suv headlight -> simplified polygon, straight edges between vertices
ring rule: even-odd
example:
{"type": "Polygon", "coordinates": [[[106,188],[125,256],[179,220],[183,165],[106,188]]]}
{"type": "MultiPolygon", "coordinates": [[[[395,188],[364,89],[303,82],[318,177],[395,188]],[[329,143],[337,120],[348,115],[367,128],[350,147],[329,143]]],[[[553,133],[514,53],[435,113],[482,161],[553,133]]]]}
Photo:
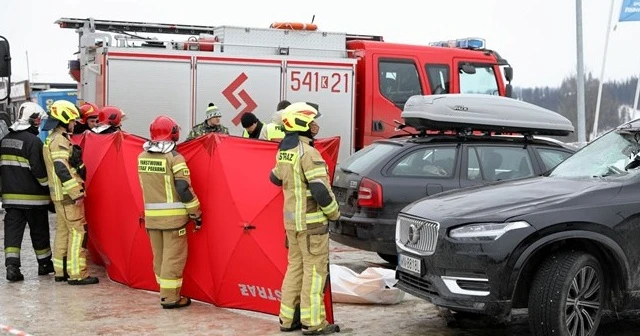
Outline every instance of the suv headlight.
{"type": "Polygon", "coordinates": [[[449,237],[457,240],[466,241],[492,241],[496,240],[509,231],[519,229],[530,227],[530,224],[525,221],[515,221],[517,222],[501,223],[490,223],[470,224],[450,230],[449,237]]]}

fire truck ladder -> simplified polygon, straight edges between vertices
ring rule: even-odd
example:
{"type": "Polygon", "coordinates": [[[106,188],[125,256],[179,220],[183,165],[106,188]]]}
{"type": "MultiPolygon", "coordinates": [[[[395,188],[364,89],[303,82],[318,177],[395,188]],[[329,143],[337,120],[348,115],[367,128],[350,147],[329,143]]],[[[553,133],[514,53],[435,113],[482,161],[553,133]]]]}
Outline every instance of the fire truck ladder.
{"type": "MultiPolygon", "coordinates": [[[[215,26],[184,25],[180,24],[147,23],[143,22],[114,21],[110,20],[96,20],[92,18],[85,19],[73,18],[61,18],[54,22],[62,28],[75,29],[87,29],[82,33],[95,33],[95,31],[112,32],[116,33],[131,32],[153,33],[166,34],[191,35],[208,34],[213,36],[215,26]]],[[[352,40],[362,40],[383,41],[383,36],[351,34],[346,34],[347,41],[352,40]]]]}

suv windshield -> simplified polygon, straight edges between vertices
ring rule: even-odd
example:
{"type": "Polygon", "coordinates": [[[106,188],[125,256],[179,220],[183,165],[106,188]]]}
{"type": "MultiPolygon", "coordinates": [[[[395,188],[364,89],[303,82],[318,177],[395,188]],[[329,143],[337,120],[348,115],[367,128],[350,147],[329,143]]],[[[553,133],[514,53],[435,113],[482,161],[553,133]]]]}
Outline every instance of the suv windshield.
{"type": "Polygon", "coordinates": [[[351,172],[361,174],[368,168],[381,160],[391,151],[398,146],[386,143],[374,143],[365,147],[351,156],[343,163],[339,165],[339,168],[347,172],[351,172]]]}
{"type": "Polygon", "coordinates": [[[577,177],[582,178],[605,177],[616,177],[633,174],[637,174],[640,169],[633,169],[625,170],[625,166],[640,152],[640,145],[637,140],[640,140],[640,133],[636,132],[627,132],[623,129],[619,129],[610,132],[586,146],[581,150],[558,165],[549,175],[553,177],[577,177]]]}

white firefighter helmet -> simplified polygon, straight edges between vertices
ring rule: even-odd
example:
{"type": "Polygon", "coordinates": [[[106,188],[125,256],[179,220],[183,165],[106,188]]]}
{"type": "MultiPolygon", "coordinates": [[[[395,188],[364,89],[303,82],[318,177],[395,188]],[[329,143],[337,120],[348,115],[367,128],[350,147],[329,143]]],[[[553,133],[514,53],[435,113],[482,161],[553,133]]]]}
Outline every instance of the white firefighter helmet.
{"type": "Polygon", "coordinates": [[[32,126],[38,127],[40,123],[42,118],[46,117],[46,113],[42,107],[36,103],[32,102],[24,102],[20,107],[18,113],[18,118],[10,127],[11,130],[16,131],[20,131],[25,130],[32,126]]]}

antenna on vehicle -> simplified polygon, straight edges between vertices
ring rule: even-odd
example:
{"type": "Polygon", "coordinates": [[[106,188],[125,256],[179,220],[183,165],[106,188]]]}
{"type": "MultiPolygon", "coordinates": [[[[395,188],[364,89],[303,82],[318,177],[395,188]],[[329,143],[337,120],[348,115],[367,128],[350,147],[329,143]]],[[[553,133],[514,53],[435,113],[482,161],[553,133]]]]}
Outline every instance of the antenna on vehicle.
{"type": "Polygon", "coordinates": [[[315,13],[312,17],[311,23],[314,23],[315,17],[315,13]]]}

